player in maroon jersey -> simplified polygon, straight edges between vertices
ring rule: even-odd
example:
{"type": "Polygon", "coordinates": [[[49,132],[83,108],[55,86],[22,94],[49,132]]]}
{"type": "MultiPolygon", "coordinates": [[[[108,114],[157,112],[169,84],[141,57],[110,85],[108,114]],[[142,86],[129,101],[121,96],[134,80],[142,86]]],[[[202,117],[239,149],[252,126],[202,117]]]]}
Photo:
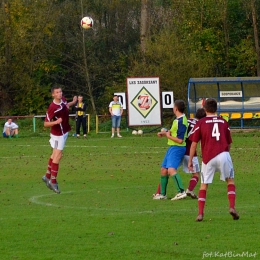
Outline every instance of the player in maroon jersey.
{"type": "Polygon", "coordinates": [[[59,165],[62,155],[62,151],[65,145],[67,137],[68,137],[68,133],[71,129],[69,122],[69,107],[73,105],[77,102],[77,98],[75,95],[72,102],[67,103],[66,99],[63,96],[61,87],[57,86],[54,86],[51,91],[53,99],[53,101],[50,105],[47,111],[44,123],[44,127],[51,127],[50,140],[50,144],[53,150],[50,158],[49,159],[46,175],[43,176],[42,179],[46,184],[46,186],[55,192],[60,193],[58,186],[57,180],[56,180],[58,173],[59,165]]]}
{"type": "Polygon", "coordinates": [[[216,116],[217,106],[216,99],[210,98],[205,101],[204,108],[207,116],[198,121],[194,128],[193,133],[191,137],[192,143],[190,151],[190,157],[188,165],[191,171],[193,167],[192,160],[194,156],[198,142],[201,141],[202,159],[201,180],[201,184],[199,192],[198,204],[199,212],[196,221],[202,221],[204,216],[204,210],[208,185],[208,184],[212,183],[215,172],[220,172],[220,179],[227,182],[227,186],[229,205],[229,212],[232,216],[234,220],[238,220],[239,216],[235,209],[235,202],[236,196],[234,180],[234,170],[232,160],[229,151],[232,140],[228,123],[223,118],[216,116]]]}
{"type": "Polygon", "coordinates": [[[197,184],[199,179],[200,173],[200,168],[196,150],[192,160],[193,168],[192,170],[189,169],[188,164],[190,156],[190,151],[191,145],[192,143],[191,138],[194,128],[194,127],[198,121],[206,116],[205,110],[203,108],[199,108],[196,112],[195,118],[189,118],[188,121],[188,129],[186,143],[186,152],[183,159],[183,171],[186,173],[192,173],[192,176],[189,182],[189,185],[186,191],[187,196],[189,196],[194,199],[198,199],[197,195],[193,191],[197,184]]]}

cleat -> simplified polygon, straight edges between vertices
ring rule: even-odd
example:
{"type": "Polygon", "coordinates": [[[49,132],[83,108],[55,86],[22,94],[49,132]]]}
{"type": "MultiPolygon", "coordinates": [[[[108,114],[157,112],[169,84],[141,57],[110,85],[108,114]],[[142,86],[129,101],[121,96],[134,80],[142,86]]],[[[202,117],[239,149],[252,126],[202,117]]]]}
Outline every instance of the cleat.
{"type": "Polygon", "coordinates": [[[60,192],[60,190],[58,188],[58,183],[54,183],[50,182],[49,184],[52,191],[53,190],[55,193],[59,194],[60,192]]]}
{"type": "Polygon", "coordinates": [[[189,190],[188,188],[186,191],[187,196],[191,197],[193,199],[198,199],[198,197],[194,192],[189,190]]]}
{"type": "Polygon", "coordinates": [[[230,208],[229,211],[230,215],[231,214],[233,218],[233,220],[238,220],[240,216],[239,215],[234,208],[230,208]]]}
{"type": "Polygon", "coordinates": [[[198,215],[196,219],[197,222],[201,222],[203,219],[203,215],[198,215]]]}
{"type": "Polygon", "coordinates": [[[87,137],[85,134],[84,136],[85,140],[87,137]]]}
{"type": "Polygon", "coordinates": [[[114,135],[112,133],[111,138],[114,138],[114,135]]]}
{"type": "Polygon", "coordinates": [[[48,179],[45,175],[42,177],[42,181],[45,182],[45,183],[47,187],[47,188],[51,189],[50,184],[50,179],[48,179]]]}
{"type": "Polygon", "coordinates": [[[173,201],[183,199],[187,197],[187,195],[185,191],[181,192],[183,193],[178,193],[175,197],[171,199],[173,201]]]}
{"type": "Polygon", "coordinates": [[[121,138],[123,137],[119,134],[118,133],[117,137],[121,138]]]}
{"type": "Polygon", "coordinates": [[[156,200],[162,200],[167,199],[167,196],[166,195],[158,194],[153,194],[153,199],[156,200]]]}

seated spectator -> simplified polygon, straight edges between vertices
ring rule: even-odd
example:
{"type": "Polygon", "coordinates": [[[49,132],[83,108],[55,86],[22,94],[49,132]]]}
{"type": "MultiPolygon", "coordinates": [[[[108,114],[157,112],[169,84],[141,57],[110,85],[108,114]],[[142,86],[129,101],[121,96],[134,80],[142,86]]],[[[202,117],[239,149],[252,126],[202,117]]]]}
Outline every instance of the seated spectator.
{"type": "Polygon", "coordinates": [[[18,138],[18,126],[17,124],[13,122],[11,118],[10,117],[4,125],[3,133],[3,137],[10,138],[14,136],[17,138],[18,138]]]}

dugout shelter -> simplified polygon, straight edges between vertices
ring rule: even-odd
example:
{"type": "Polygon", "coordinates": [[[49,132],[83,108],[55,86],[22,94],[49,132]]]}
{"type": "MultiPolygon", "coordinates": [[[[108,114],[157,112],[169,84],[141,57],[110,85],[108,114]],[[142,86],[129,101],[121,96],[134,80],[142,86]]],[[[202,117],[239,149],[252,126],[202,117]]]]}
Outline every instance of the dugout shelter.
{"type": "Polygon", "coordinates": [[[215,98],[218,103],[218,107],[217,114],[226,117],[230,120],[230,126],[242,128],[249,127],[260,127],[260,77],[216,77],[214,78],[190,78],[188,84],[188,113],[190,117],[194,117],[196,110],[202,106],[204,101],[208,98],[215,98]]]}

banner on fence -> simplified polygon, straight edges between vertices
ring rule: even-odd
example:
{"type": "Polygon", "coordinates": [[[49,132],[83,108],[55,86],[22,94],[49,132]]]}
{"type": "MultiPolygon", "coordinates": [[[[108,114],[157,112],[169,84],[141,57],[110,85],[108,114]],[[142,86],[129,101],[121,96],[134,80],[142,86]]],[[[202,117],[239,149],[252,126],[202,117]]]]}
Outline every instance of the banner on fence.
{"type": "Polygon", "coordinates": [[[148,78],[127,78],[127,92],[128,114],[128,126],[140,126],[161,125],[161,111],[160,92],[159,77],[150,77],[148,78]]]}

